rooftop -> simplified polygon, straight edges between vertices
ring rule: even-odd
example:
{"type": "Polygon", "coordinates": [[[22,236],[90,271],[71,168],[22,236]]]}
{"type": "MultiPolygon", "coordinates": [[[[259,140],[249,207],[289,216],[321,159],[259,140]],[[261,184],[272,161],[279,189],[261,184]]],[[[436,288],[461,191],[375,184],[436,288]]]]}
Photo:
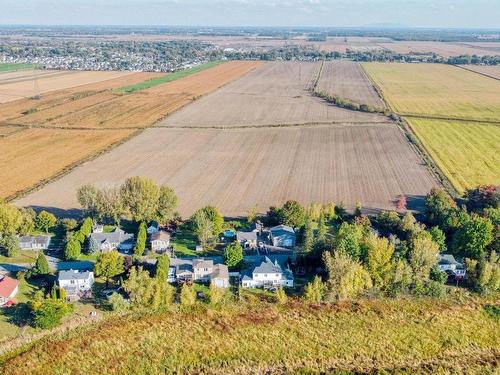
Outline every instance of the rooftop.
{"type": "Polygon", "coordinates": [[[87,271],[82,272],[77,270],[70,270],[66,271],[60,271],[59,273],[58,280],[85,280],[89,278],[93,272],[87,271]]]}
{"type": "Polygon", "coordinates": [[[2,297],[6,298],[10,297],[13,292],[19,284],[17,280],[12,278],[8,276],[3,276],[0,280],[0,297],[2,297]]]}

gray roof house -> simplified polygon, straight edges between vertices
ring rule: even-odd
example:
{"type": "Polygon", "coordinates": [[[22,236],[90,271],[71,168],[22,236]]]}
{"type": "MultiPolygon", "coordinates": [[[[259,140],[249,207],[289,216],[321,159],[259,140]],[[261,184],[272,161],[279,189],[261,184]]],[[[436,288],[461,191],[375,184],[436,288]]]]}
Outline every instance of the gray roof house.
{"type": "Polygon", "coordinates": [[[37,236],[21,236],[17,239],[19,239],[19,245],[21,249],[40,250],[44,250],[48,249],[49,245],[50,245],[51,237],[47,235],[39,235],[37,236]]]}
{"type": "Polygon", "coordinates": [[[242,277],[242,287],[246,288],[261,287],[293,286],[293,273],[288,267],[286,268],[279,265],[277,261],[273,262],[266,256],[264,260],[252,269],[248,270],[242,277]]]}
{"type": "Polygon", "coordinates": [[[250,248],[255,248],[257,245],[257,236],[258,232],[256,231],[247,232],[237,231],[236,234],[236,238],[238,242],[242,245],[242,247],[247,249],[250,248]]]}
{"type": "Polygon", "coordinates": [[[94,273],[90,271],[85,271],[83,272],[75,270],[69,270],[67,271],[60,271],[58,277],[58,283],[59,287],[64,289],[67,293],[67,297],[71,300],[77,299],[84,294],[91,292],[92,287],[94,282],[94,273]]]}
{"type": "Polygon", "coordinates": [[[270,229],[271,239],[273,246],[291,248],[295,247],[296,239],[296,235],[294,231],[291,227],[284,225],[280,225],[274,227],[270,229]]]}
{"type": "Polygon", "coordinates": [[[454,256],[451,254],[439,254],[438,265],[439,269],[442,271],[449,271],[447,270],[453,271],[454,274],[458,276],[465,276],[465,269],[463,264],[455,260],[454,256]]]}
{"type": "Polygon", "coordinates": [[[126,251],[131,250],[134,246],[134,235],[125,232],[119,228],[116,228],[113,232],[107,233],[91,233],[89,240],[89,247],[92,252],[99,252],[97,251],[106,252],[115,249],[126,251]]]}
{"type": "Polygon", "coordinates": [[[169,271],[168,278],[169,283],[182,280],[190,280],[200,282],[213,282],[218,287],[225,288],[229,287],[229,274],[228,267],[223,264],[214,264],[214,260],[210,259],[199,258],[189,259],[173,258],[169,271]]]}

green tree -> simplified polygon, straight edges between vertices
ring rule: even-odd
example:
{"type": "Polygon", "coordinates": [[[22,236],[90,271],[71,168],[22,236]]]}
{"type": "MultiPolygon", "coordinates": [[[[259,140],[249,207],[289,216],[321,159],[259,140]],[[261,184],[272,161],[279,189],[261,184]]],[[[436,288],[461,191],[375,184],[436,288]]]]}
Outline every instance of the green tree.
{"type": "Polygon", "coordinates": [[[325,242],[326,240],[326,236],[328,232],[328,227],[327,227],[324,213],[322,212],[319,217],[317,231],[317,240],[320,242],[325,242]]]}
{"type": "Polygon", "coordinates": [[[139,226],[136,238],[136,243],[134,249],[134,255],[138,257],[141,257],[144,253],[146,245],[147,235],[147,231],[146,226],[144,222],[141,222],[139,226]]]}
{"type": "Polygon", "coordinates": [[[437,264],[439,251],[439,245],[433,241],[431,234],[426,231],[420,231],[411,238],[409,251],[410,255],[410,264],[413,270],[415,277],[421,280],[428,280],[431,269],[437,264]]]}
{"type": "Polygon", "coordinates": [[[363,235],[363,227],[359,225],[353,224],[349,224],[344,221],[337,230],[333,242],[333,246],[336,251],[341,251],[350,256],[355,260],[359,260],[361,253],[361,242],[363,235]]]}
{"type": "Polygon", "coordinates": [[[312,251],[314,247],[315,240],[314,239],[314,234],[311,221],[308,216],[305,221],[304,230],[304,236],[303,247],[304,251],[308,253],[312,251]]]}
{"type": "Polygon", "coordinates": [[[108,302],[110,306],[113,311],[122,311],[126,310],[130,307],[130,303],[126,301],[122,295],[118,293],[114,293],[109,297],[108,302]]]}
{"type": "Polygon", "coordinates": [[[319,276],[315,276],[314,280],[306,285],[304,292],[304,299],[309,302],[315,303],[319,303],[323,300],[325,292],[325,286],[320,277],[319,276]]]}
{"type": "Polygon", "coordinates": [[[34,275],[45,275],[50,274],[50,271],[48,262],[46,257],[43,251],[41,250],[40,250],[34,267],[32,271],[33,276],[34,275]]]}
{"type": "Polygon", "coordinates": [[[446,222],[449,217],[454,210],[456,210],[456,204],[450,196],[442,189],[437,188],[433,188],[427,196],[425,204],[425,211],[428,222],[432,225],[436,225],[442,228],[446,227],[446,222]]]}
{"type": "Polygon", "coordinates": [[[249,224],[254,223],[257,218],[258,209],[257,205],[255,205],[248,210],[247,217],[247,221],[249,224]]]}
{"type": "Polygon", "coordinates": [[[171,187],[165,186],[161,186],[159,193],[157,215],[157,220],[161,223],[167,223],[171,221],[175,216],[175,211],[178,205],[178,198],[174,191],[171,187]]]}
{"type": "Polygon", "coordinates": [[[472,214],[459,225],[452,238],[452,248],[454,253],[470,258],[479,259],[485,254],[488,246],[493,240],[493,225],[488,218],[484,218],[476,214],[472,214]]]}
{"type": "Polygon", "coordinates": [[[361,202],[357,201],[355,206],[354,215],[356,217],[360,217],[362,214],[362,207],[361,202]]]}
{"type": "Polygon", "coordinates": [[[212,233],[214,236],[218,236],[223,230],[224,223],[224,219],[222,215],[217,208],[216,208],[212,206],[207,206],[201,209],[202,213],[203,211],[212,223],[212,233]]]}
{"type": "Polygon", "coordinates": [[[53,214],[43,210],[37,216],[35,220],[35,225],[38,230],[42,230],[46,232],[57,224],[57,219],[53,214]]]}
{"type": "Polygon", "coordinates": [[[377,216],[376,220],[378,225],[379,232],[383,235],[396,234],[399,229],[401,220],[398,213],[395,211],[381,211],[377,216]]]}
{"type": "Polygon", "coordinates": [[[167,280],[170,264],[170,259],[167,253],[162,255],[157,258],[157,260],[155,270],[155,277],[160,279],[163,280],[167,280]]]}
{"type": "Polygon", "coordinates": [[[85,215],[97,219],[99,215],[100,205],[100,197],[101,193],[98,188],[91,184],[87,184],[80,187],[77,191],[77,197],[78,201],[83,209],[85,215]]]}
{"type": "Polygon", "coordinates": [[[20,211],[14,206],[0,201],[0,234],[15,234],[18,230],[22,223],[22,216],[20,211]]]}
{"type": "Polygon", "coordinates": [[[479,292],[486,293],[496,292],[500,291],[500,262],[499,255],[492,251],[489,258],[484,257],[479,261],[475,259],[465,259],[467,273],[469,282],[472,287],[479,292]]]}
{"type": "Polygon", "coordinates": [[[20,254],[20,250],[18,238],[14,235],[9,233],[2,235],[4,236],[0,238],[0,245],[4,250],[4,254],[8,257],[14,257],[20,254]]]}
{"type": "Polygon", "coordinates": [[[374,286],[383,289],[387,286],[391,275],[392,267],[392,259],[395,249],[394,244],[390,242],[387,238],[380,238],[373,234],[367,236],[364,242],[367,250],[367,258],[366,267],[372,278],[374,286]]]}
{"type": "Polygon", "coordinates": [[[85,238],[89,236],[92,232],[93,222],[92,218],[88,217],[86,218],[85,218],[80,228],[80,232],[85,236],[85,238]]]}
{"type": "Polygon", "coordinates": [[[81,253],[81,244],[77,237],[73,235],[66,244],[66,246],[64,252],[64,258],[67,260],[76,260],[80,257],[81,253]]]}
{"type": "Polygon", "coordinates": [[[73,305],[65,302],[60,299],[46,299],[41,302],[36,302],[32,304],[33,322],[36,328],[48,329],[53,328],[58,325],[63,317],[74,310],[73,305]]]}
{"type": "Polygon", "coordinates": [[[210,285],[208,293],[208,300],[211,305],[216,305],[222,302],[226,291],[224,288],[221,288],[217,287],[215,283],[211,282],[210,285]]]}
{"type": "Polygon", "coordinates": [[[446,243],[446,238],[445,233],[437,226],[433,226],[429,231],[434,242],[438,244],[440,252],[446,252],[447,248],[446,243]]]}
{"type": "Polygon", "coordinates": [[[283,206],[281,210],[283,217],[283,223],[293,228],[301,228],[305,223],[306,216],[304,208],[300,205],[297,201],[289,200],[283,206]]]}
{"type": "Polygon", "coordinates": [[[181,306],[191,306],[195,304],[196,300],[196,295],[194,289],[190,286],[185,283],[185,284],[182,285],[180,295],[180,302],[181,306]]]}
{"type": "Polygon", "coordinates": [[[224,251],[224,263],[229,267],[235,267],[240,264],[243,259],[243,249],[239,241],[235,241],[230,244],[227,245],[224,251]]]}
{"type": "Polygon", "coordinates": [[[139,176],[127,178],[121,188],[121,196],[127,211],[133,220],[137,222],[145,221],[148,222],[155,219],[157,214],[160,190],[155,182],[151,179],[144,177],[139,176]]]}
{"type": "Polygon", "coordinates": [[[211,248],[215,240],[213,232],[213,223],[205,212],[201,210],[197,210],[194,214],[191,219],[193,230],[203,248],[207,249],[211,248]]]}
{"type": "Polygon", "coordinates": [[[326,220],[334,220],[337,218],[336,213],[336,206],[334,202],[329,202],[324,206],[323,211],[325,215],[326,220]]]}
{"type": "Polygon", "coordinates": [[[36,213],[33,209],[29,208],[22,208],[19,210],[21,214],[21,221],[19,226],[17,230],[19,234],[26,235],[32,233],[34,230],[35,226],[34,222],[36,217],[36,213]]]}
{"type": "Polygon", "coordinates": [[[337,300],[357,297],[366,290],[372,287],[371,279],[369,274],[363,267],[363,266],[343,251],[336,251],[333,256],[328,252],[323,253],[323,259],[328,273],[327,288],[327,300],[337,300]]]}
{"type": "Polygon", "coordinates": [[[115,250],[108,252],[99,254],[95,266],[95,270],[96,276],[101,276],[105,277],[106,281],[106,286],[108,286],[111,279],[116,276],[124,272],[123,257],[115,250]]]}
{"type": "Polygon", "coordinates": [[[78,224],[77,220],[69,218],[64,218],[59,221],[59,223],[60,225],[66,233],[70,232],[75,230],[78,225],[78,224]]]}
{"type": "Polygon", "coordinates": [[[413,275],[413,271],[410,265],[403,259],[397,259],[393,264],[391,275],[390,282],[388,289],[390,295],[395,296],[401,293],[408,293],[412,281],[413,275]]]}
{"type": "Polygon", "coordinates": [[[51,287],[50,297],[51,299],[56,300],[58,299],[58,292],[57,287],[55,282],[54,281],[52,288],[51,287]]]}
{"type": "Polygon", "coordinates": [[[65,301],[67,297],[67,296],[66,292],[64,288],[60,288],[58,289],[59,295],[59,299],[65,301]]]}

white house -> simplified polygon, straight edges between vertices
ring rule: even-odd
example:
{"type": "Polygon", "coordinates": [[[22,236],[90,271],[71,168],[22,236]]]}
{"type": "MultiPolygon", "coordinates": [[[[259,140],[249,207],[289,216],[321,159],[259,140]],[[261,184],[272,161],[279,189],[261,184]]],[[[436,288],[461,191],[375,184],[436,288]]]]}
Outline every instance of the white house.
{"type": "Polygon", "coordinates": [[[47,235],[39,235],[37,236],[22,236],[18,237],[19,243],[20,248],[24,250],[44,250],[48,249],[51,241],[51,237],[47,235]]]}
{"type": "Polygon", "coordinates": [[[294,248],[296,241],[296,235],[294,231],[291,227],[284,225],[280,225],[274,227],[270,229],[272,245],[277,247],[281,247],[294,248]]]}
{"type": "Polygon", "coordinates": [[[160,231],[151,234],[151,248],[153,252],[163,253],[170,249],[170,235],[168,232],[160,230],[160,231]]]}
{"type": "Polygon", "coordinates": [[[293,286],[293,272],[288,268],[283,269],[276,260],[274,263],[266,256],[265,259],[258,265],[245,274],[242,279],[242,287],[246,288],[261,287],[272,287],[285,286],[289,287],[293,286]]]}
{"type": "Polygon", "coordinates": [[[0,306],[3,306],[7,304],[12,303],[13,299],[17,294],[19,289],[19,281],[8,276],[4,276],[0,278],[0,306]]]}
{"type": "Polygon", "coordinates": [[[465,276],[465,269],[463,264],[455,260],[454,256],[450,254],[439,254],[438,265],[439,269],[444,272],[448,271],[452,271],[456,276],[461,276],[461,277],[465,276]]]}
{"type": "Polygon", "coordinates": [[[168,282],[173,282],[186,280],[190,280],[200,282],[213,282],[216,286],[225,288],[229,287],[229,274],[228,267],[223,264],[214,264],[213,260],[210,259],[196,258],[192,260],[186,259],[175,258],[171,259],[172,263],[170,267],[167,279],[168,282]]]}
{"type": "Polygon", "coordinates": [[[194,259],[192,264],[193,270],[193,280],[195,281],[206,282],[210,280],[210,276],[213,271],[214,263],[213,265],[213,260],[205,260],[202,258],[194,259]]]}
{"type": "Polygon", "coordinates": [[[71,270],[67,271],[60,271],[58,277],[58,283],[59,287],[65,290],[69,299],[77,299],[83,294],[91,291],[94,281],[94,273],[91,271],[85,271],[83,272],[75,270],[71,270]]]}
{"type": "Polygon", "coordinates": [[[130,251],[134,246],[134,235],[126,233],[122,230],[120,228],[116,228],[113,232],[107,233],[91,233],[89,240],[89,245],[92,252],[107,252],[116,249],[124,251],[130,251]]]}

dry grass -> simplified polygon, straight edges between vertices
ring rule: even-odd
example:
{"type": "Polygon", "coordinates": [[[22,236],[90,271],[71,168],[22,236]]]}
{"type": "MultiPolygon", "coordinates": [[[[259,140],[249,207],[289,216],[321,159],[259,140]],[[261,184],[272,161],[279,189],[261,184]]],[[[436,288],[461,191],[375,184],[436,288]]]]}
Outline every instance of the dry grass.
{"type": "Polygon", "coordinates": [[[170,116],[160,123],[159,126],[202,127],[237,127],[279,125],[286,124],[291,125],[319,123],[351,123],[388,122],[384,116],[351,111],[328,105],[322,100],[311,95],[310,90],[314,85],[321,63],[295,62],[268,62],[249,74],[170,116]]]}
{"type": "MultiPolygon", "coordinates": [[[[91,83],[95,83],[111,79],[125,76],[133,74],[132,72],[100,72],[88,71],[84,72],[72,71],[70,72],[61,72],[61,74],[43,75],[39,75],[38,82],[39,92],[43,94],[47,92],[78,86],[91,83]]],[[[33,71],[25,71],[27,80],[19,79],[15,81],[7,83],[0,84],[0,103],[6,103],[17,99],[30,97],[34,95],[33,78],[33,71]]]]}
{"type": "Polygon", "coordinates": [[[383,63],[364,63],[363,67],[381,89],[384,96],[391,108],[399,114],[426,117],[439,117],[447,119],[461,119],[500,122],[500,82],[454,66],[434,64],[405,64],[383,63]]]}
{"type": "Polygon", "coordinates": [[[296,304],[281,308],[268,305],[254,307],[242,306],[224,311],[204,310],[183,313],[174,311],[157,315],[132,315],[118,319],[109,319],[89,329],[75,330],[64,337],[57,336],[40,342],[4,363],[3,374],[86,374],[90,373],[127,374],[203,373],[207,374],[296,373],[346,371],[360,373],[384,372],[448,374],[452,373],[493,374],[498,370],[500,350],[499,322],[483,313],[481,302],[465,302],[425,300],[389,300],[349,302],[328,306],[308,306],[296,304]]]}
{"type": "Polygon", "coordinates": [[[462,65],[459,67],[481,74],[495,79],[500,80],[500,66],[491,66],[469,65],[462,65]]]}
{"type": "Polygon", "coordinates": [[[377,93],[358,62],[340,60],[338,61],[326,61],[323,65],[321,76],[318,82],[317,91],[323,91],[329,94],[345,98],[357,103],[370,105],[377,108],[382,108],[386,106],[377,93]]]}
{"type": "Polygon", "coordinates": [[[412,118],[408,120],[414,131],[424,144],[427,150],[440,168],[458,191],[462,192],[466,189],[482,184],[500,184],[500,125],[448,121],[421,119],[412,118]]]}
{"type": "Polygon", "coordinates": [[[75,191],[78,187],[87,183],[95,183],[101,186],[114,185],[122,182],[126,177],[138,175],[151,177],[160,183],[172,186],[180,197],[180,213],[186,216],[206,204],[214,204],[226,215],[243,215],[256,203],[261,210],[289,199],[295,199],[304,203],[313,202],[343,201],[350,207],[360,200],[366,208],[394,208],[393,201],[400,194],[408,195],[410,200],[424,196],[435,183],[417,156],[409,146],[398,128],[393,124],[354,124],[349,125],[230,130],[224,131],[201,129],[150,129],[98,159],[81,166],[59,180],[17,201],[18,205],[51,206],[63,209],[78,208],[75,191]]]}

